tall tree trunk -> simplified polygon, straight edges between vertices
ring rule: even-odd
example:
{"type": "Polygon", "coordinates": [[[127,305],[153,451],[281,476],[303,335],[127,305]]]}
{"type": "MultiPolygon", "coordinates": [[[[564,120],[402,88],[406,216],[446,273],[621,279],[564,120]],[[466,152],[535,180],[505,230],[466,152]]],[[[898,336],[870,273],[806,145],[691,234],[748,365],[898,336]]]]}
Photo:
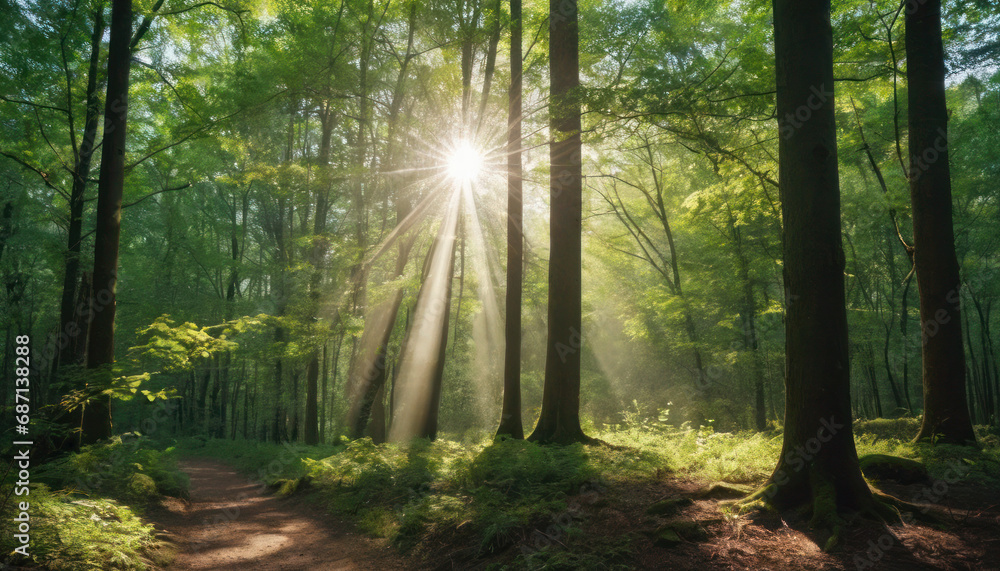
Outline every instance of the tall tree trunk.
{"type": "Polygon", "coordinates": [[[328,358],[328,348],[329,342],[325,342],[322,349],[322,363],[321,386],[320,398],[318,416],[319,414],[319,440],[322,444],[327,442],[326,436],[327,410],[329,377],[328,358]]]}
{"type": "MultiPolygon", "coordinates": [[[[310,258],[313,269],[310,284],[311,317],[315,320],[319,317],[320,289],[325,258],[328,248],[328,241],[325,234],[327,230],[327,216],[329,208],[329,177],[327,171],[329,166],[330,150],[330,142],[334,125],[333,111],[327,106],[321,118],[322,130],[318,163],[321,170],[320,187],[317,191],[313,233],[313,242],[310,258]]],[[[306,371],[306,395],[304,441],[306,445],[315,445],[319,443],[320,437],[318,410],[318,385],[320,370],[320,348],[315,348],[308,359],[306,371]]]]}
{"type": "MultiPolygon", "coordinates": [[[[484,68],[484,77],[483,90],[478,111],[475,134],[477,135],[481,131],[490,94],[492,87],[498,45],[501,34],[501,14],[502,0],[496,0],[489,22],[490,30],[489,41],[487,49],[487,56],[484,68]]],[[[515,19],[512,14],[511,19],[515,19]]]]}
{"type": "Polygon", "coordinates": [[[876,419],[884,417],[884,413],[881,401],[880,389],[877,380],[877,375],[875,365],[875,358],[873,346],[870,339],[864,344],[864,357],[862,366],[866,377],[868,378],[872,395],[873,415],[876,419]]]}
{"type": "MultiPolygon", "coordinates": [[[[382,303],[367,317],[360,344],[361,352],[356,354],[350,365],[347,387],[349,387],[351,403],[347,417],[348,434],[353,438],[361,438],[369,422],[370,412],[378,392],[386,380],[386,356],[404,291],[398,287],[390,298],[382,303]]],[[[392,167],[388,170],[395,172],[399,159],[398,155],[399,145],[396,135],[399,113],[405,93],[405,82],[409,63],[415,55],[413,51],[414,38],[417,22],[417,4],[411,4],[408,21],[407,48],[396,80],[387,121],[387,160],[392,167]]],[[[395,188],[388,190],[395,192],[396,220],[397,229],[412,212],[412,201],[398,175],[388,175],[389,184],[397,183],[395,188]]],[[[414,237],[399,240],[394,278],[400,278],[405,270],[414,237]]]]}
{"type": "Polygon", "coordinates": [[[497,432],[497,436],[505,435],[519,439],[523,438],[520,377],[521,355],[521,317],[523,266],[523,254],[522,149],[521,125],[522,121],[522,0],[510,0],[511,35],[510,42],[510,85],[508,95],[507,181],[508,185],[507,220],[507,246],[505,344],[503,399],[500,423],[497,432]]]}
{"type": "Polygon", "coordinates": [[[966,376],[961,323],[959,267],[954,245],[950,172],[948,156],[947,122],[948,118],[945,88],[945,69],[941,22],[941,0],[927,0],[907,6],[905,18],[908,85],[908,107],[910,170],[909,174],[914,234],[915,262],[923,340],[922,363],[924,410],[922,425],[916,438],[959,444],[976,442],[966,399],[966,376]]]}
{"type": "Polygon", "coordinates": [[[912,272],[905,278],[901,295],[900,310],[900,328],[902,351],[902,390],[906,398],[906,402],[909,403],[910,394],[909,381],[909,360],[910,338],[908,335],[909,311],[908,304],[908,295],[913,276],[912,272]]]}
{"type": "Polygon", "coordinates": [[[359,83],[358,117],[356,136],[356,159],[358,174],[353,186],[352,207],[356,214],[355,236],[357,254],[352,273],[354,278],[353,310],[363,317],[366,303],[366,281],[364,260],[367,250],[367,210],[365,206],[365,179],[364,172],[367,154],[366,142],[369,125],[369,90],[368,71],[374,39],[375,28],[374,0],[369,0],[367,4],[367,18],[361,31],[361,47],[359,65],[360,72],[359,83]]]}
{"type": "Polygon", "coordinates": [[[840,511],[885,512],[889,510],[874,498],[860,470],[852,432],[846,304],[844,276],[845,263],[840,226],[840,202],[833,90],[833,47],[829,0],[773,0],[778,118],[779,122],[779,178],[783,224],[784,281],[787,294],[786,332],[786,399],[783,447],[774,472],[763,489],[750,498],[765,498],[781,509],[807,505],[812,507],[812,525],[833,531],[832,541],[838,536],[840,511]]]}
{"type": "Polygon", "coordinates": [[[750,264],[742,237],[741,227],[736,223],[735,217],[727,204],[729,211],[730,225],[736,251],[742,289],[742,308],[740,312],[745,348],[751,352],[754,395],[754,424],[757,431],[766,431],[767,421],[765,402],[764,367],[760,353],[757,329],[757,315],[752,282],[750,276],[750,264]]]}
{"type": "MultiPolygon", "coordinates": [[[[282,317],[286,312],[290,287],[286,280],[292,264],[292,257],[290,244],[294,243],[292,238],[293,216],[292,212],[288,213],[289,222],[286,230],[286,197],[283,195],[278,197],[276,214],[270,223],[270,229],[275,241],[277,268],[277,284],[275,290],[276,305],[275,316],[282,317]]],[[[273,380],[274,386],[274,413],[272,427],[272,437],[276,443],[287,439],[286,412],[284,403],[285,399],[283,387],[284,370],[283,355],[288,338],[287,330],[279,324],[274,330],[274,340],[278,354],[275,359],[273,380]]],[[[299,104],[294,94],[290,94],[289,117],[284,162],[289,163],[293,160],[294,150],[295,115],[299,104]]]]}
{"type": "MultiPolygon", "coordinates": [[[[86,365],[90,369],[112,366],[114,360],[114,335],[121,212],[125,170],[125,152],[128,100],[130,57],[129,43],[131,34],[132,8],[131,0],[113,0],[112,5],[108,62],[108,80],[105,104],[105,127],[98,188],[93,278],[96,313],[91,321],[86,365]]],[[[108,397],[100,397],[90,401],[85,408],[82,424],[81,443],[92,443],[110,436],[112,428],[110,402],[108,397]]]]}
{"type": "Polygon", "coordinates": [[[465,276],[465,246],[466,242],[465,229],[465,219],[464,215],[460,214],[458,225],[458,236],[459,244],[458,248],[459,256],[459,287],[458,296],[455,313],[455,324],[453,336],[452,356],[454,357],[459,341],[459,336],[461,324],[460,322],[462,303],[464,294],[465,276]]]}
{"type": "Polygon", "coordinates": [[[577,0],[550,0],[550,131],[552,139],[550,146],[550,252],[548,282],[548,324],[545,374],[541,415],[529,440],[564,444],[590,441],[581,429],[579,417],[582,338],[581,327],[581,279],[582,181],[581,108],[576,91],[579,86],[579,40],[577,0]]]}
{"type": "Polygon", "coordinates": [[[60,310],[60,335],[67,334],[68,340],[65,345],[60,341],[58,357],[51,374],[55,375],[59,365],[83,364],[84,350],[75,351],[75,346],[85,350],[85,345],[78,342],[80,336],[86,337],[86,329],[89,325],[86,316],[75,310],[84,306],[78,304],[79,273],[86,185],[91,173],[91,166],[100,115],[100,96],[98,88],[101,44],[106,26],[101,9],[94,12],[94,26],[91,38],[91,53],[88,70],[85,123],[83,135],[73,170],[73,181],[69,203],[70,211],[68,231],[68,242],[64,265],[64,276],[60,310]]]}

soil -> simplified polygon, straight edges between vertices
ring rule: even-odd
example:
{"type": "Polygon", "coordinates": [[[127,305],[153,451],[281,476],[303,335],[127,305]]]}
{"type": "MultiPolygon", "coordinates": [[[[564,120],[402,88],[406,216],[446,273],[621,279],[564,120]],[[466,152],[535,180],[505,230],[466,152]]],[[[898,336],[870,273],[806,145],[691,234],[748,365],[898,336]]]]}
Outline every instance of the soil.
{"type": "MultiPolygon", "coordinates": [[[[759,512],[742,516],[726,515],[720,508],[721,499],[700,498],[699,493],[706,483],[665,477],[662,481],[633,486],[626,491],[609,490],[607,500],[597,504],[583,525],[584,535],[593,537],[608,533],[631,536],[629,547],[634,556],[627,566],[644,569],[709,570],[875,570],[879,571],[952,570],[1000,571],[1000,497],[995,490],[966,483],[952,485],[935,503],[919,502],[921,509],[938,517],[935,524],[904,516],[904,525],[889,526],[875,521],[859,519],[848,522],[837,545],[828,553],[821,549],[826,537],[810,531],[806,514],[759,512]],[[707,539],[690,541],[685,538],[680,544],[667,547],[656,544],[650,533],[667,522],[698,522],[707,531],[707,539]],[[689,497],[695,501],[672,516],[648,516],[644,510],[657,501],[674,497],[689,497]]],[[[909,501],[922,495],[927,484],[899,485],[884,482],[879,488],[895,497],[909,501]]]]}
{"type": "Polygon", "coordinates": [[[316,507],[301,500],[280,498],[270,494],[271,490],[249,481],[222,462],[208,459],[189,459],[179,465],[190,477],[190,497],[188,501],[168,497],[162,509],[150,514],[161,537],[176,546],[178,553],[169,570],[198,570],[243,571],[256,569],[274,571],[313,570],[378,570],[411,569],[387,545],[357,533],[351,524],[330,517],[316,507]]]}

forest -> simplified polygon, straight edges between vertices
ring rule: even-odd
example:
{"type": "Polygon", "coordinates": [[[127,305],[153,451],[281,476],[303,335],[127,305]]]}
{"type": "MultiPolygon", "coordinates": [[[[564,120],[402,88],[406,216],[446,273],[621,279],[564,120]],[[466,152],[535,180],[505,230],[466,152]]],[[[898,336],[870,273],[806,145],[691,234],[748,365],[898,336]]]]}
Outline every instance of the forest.
{"type": "Polygon", "coordinates": [[[982,0],[0,0],[0,434],[0,555],[3,569],[278,569],[990,569],[1000,554],[1000,301],[1000,4],[982,0]]]}

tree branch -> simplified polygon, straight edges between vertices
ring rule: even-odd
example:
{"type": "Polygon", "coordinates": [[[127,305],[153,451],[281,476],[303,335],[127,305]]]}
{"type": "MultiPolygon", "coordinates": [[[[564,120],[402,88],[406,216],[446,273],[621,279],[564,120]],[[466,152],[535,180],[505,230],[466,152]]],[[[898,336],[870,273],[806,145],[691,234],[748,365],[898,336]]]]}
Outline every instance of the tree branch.
{"type": "Polygon", "coordinates": [[[10,103],[28,105],[37,108],[58,111],[65,114],[69,114],[69,110],[59,107],[40,104],[29,101],[10,98],[0,94],[0,100],[2,100],[10,103]]]}
{"type": "Polygon", "coordinates": [[[137,204],[153,196],[167,192],[175,191],[185,189],[190,187],[194,184],[189,182],[182,185],[174,187],[166,187],[160,190],[153,192],[127,204],[123,204],[121,208],[123,209],[137,204]]]}
{"type": "Polygon", "coordinates": [[[44,172],[38,168],[28,163],[15,155],[5,151],[0,150],[0,155],[5,156],[37,174],[42,179],[46,186],[52,189],[68,200],[69,200],[69,195],[63,190],[53,184],[49,178],[49,174],[44,172]]]}

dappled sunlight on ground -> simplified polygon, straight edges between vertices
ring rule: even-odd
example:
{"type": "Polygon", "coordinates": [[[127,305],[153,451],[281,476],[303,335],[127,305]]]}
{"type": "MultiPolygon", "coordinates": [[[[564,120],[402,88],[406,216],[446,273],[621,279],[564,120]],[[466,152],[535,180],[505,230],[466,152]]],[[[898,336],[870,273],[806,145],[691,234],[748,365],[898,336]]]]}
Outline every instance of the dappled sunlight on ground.
{"type": "Polygon", "coordinates": [[[308,570],[404,569],[397,558],[380,542],[355,535],[348,525],[326,516],[313,506],[268,495],[270,490],[252,483],[224,464],[215,460],[200,459],[182,462],[181,467],[191,478],[191,497],[189,502],[173,501],[165,503],[166,509],[154,515],[156,526],[179,545],[180,554],[171,569],[236,571],[252,569],[283,570],[308,570]]]}

